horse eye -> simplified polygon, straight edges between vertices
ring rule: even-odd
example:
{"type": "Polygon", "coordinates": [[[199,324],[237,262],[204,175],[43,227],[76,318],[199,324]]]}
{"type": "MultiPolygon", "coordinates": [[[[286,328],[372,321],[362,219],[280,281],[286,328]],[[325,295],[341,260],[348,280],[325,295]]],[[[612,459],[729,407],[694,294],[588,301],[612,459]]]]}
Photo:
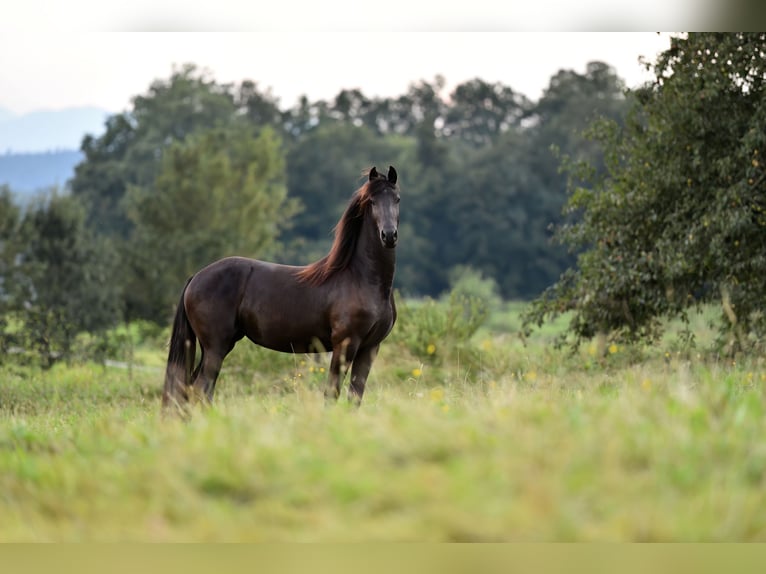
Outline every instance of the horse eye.
{"type": "Polygon", "coordinates": [[[400,198],[398,195],[395,199],[395,203],[398,203],[396,204],[400,203],[400,198]]]}
{"type": "Polygon", "coordinates": [[[374,200],[370,200],[371,205],[374,206],[376,205],[376,202],[374,200]]]}

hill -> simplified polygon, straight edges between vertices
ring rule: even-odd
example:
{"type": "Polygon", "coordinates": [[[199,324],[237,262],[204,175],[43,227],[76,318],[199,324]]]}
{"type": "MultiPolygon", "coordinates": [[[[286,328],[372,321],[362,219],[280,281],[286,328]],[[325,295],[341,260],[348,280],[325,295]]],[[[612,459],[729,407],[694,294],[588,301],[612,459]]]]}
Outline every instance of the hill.
{"type": "Polygon", "coordinates": [[[74,168],[82,159],[82,153],[77,150],[61,150],[39,153],[16,153],[0,154],[0,185],[7,184],[14,193],[21,195],[27,195],[53,186],[64,187],[69,179],[74,176],[74,168]]]}
{"type": "Polygon", "coordinates": [[[10,153],[26,153],[50,150],[69,150],[79,148],[83,136],[88,133],[96,135],[103,133],[105,119],[110,114],[106,110],[94,107],[80,107],[53,111],[47,110],[36,111],[21,115],[15,114],[9,110],[0,108],[0,150],[10,153]]]}

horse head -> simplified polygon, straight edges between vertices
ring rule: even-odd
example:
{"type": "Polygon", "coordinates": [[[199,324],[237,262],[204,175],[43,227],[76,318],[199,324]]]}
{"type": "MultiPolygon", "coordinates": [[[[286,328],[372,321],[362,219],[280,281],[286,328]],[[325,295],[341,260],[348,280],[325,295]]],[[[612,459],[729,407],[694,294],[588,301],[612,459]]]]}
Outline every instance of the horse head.
{"type": "Polygon", "coordinates": [[[370,212],[377,227],[378,235],[384,247],[389,248],[395,248],[398,237],[399,211],[400,194],[397,184],[397,173],[393,166],[390,166],[387,175],[379,174],[374,166],[370,169],[368,187],[370,212]]]}

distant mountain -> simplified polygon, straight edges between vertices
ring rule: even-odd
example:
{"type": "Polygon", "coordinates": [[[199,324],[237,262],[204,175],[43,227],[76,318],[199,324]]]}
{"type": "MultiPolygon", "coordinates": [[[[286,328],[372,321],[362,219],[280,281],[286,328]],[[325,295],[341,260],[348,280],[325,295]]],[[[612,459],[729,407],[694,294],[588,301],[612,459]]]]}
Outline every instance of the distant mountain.
{"type": "Polygon", "coordinates": [[[83,158],[83,154],[76,150],[60,150],[40,153],[0,154],[0,185],[6,184],[17,196],[26,196],[38,191],[48,189],[54,186],[63,188],[74,175],[74,168],[83,158]]]}
{"type": "Polygon", "coordinates": [[[69,150],[78,149],[85,134],[101,135],[104,130],[104,122],[111,112],[95,107],[80,107],[53,111],[37,111],[19,115],[0,107],[0,152],[15,153],[40,152],[54,150],[69,150]]]}

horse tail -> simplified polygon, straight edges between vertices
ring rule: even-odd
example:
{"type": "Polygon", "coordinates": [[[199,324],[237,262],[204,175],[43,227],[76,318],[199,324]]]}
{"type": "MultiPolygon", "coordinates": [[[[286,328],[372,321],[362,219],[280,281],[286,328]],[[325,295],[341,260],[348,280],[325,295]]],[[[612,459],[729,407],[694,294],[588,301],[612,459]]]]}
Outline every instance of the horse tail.
{"type": "Polygon", "coordinates": [[[181,406],[189,401],[189,387],[191,383],[191,373],[195,358],[197,338],[188,319],[184,303],[185,293],[191,279],[190,277],[183,290],[176,311],[171,334],[165,380],[162,398],[163,409],[173,406],[181,406]]]}

